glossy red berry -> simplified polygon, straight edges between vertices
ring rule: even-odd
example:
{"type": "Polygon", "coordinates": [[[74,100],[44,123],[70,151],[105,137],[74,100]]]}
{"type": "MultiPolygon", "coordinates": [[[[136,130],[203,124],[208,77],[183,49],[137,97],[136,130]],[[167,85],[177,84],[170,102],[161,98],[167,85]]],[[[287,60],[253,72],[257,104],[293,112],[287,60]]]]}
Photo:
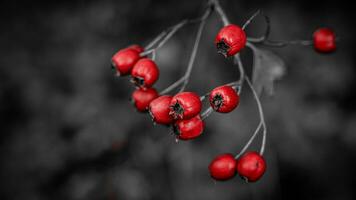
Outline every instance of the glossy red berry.
{"type": "Polygon", "coordinates": [[[135,90],[132,95],[132,100],[134,104],[138,111],[143,112],[147,110],[150,103],[153,100],[159,96],[158,92],[153,88],[141,89],[143,88],[139,88],[135,90]]]}
{"type": "Polygon", "coordinates": [[[198,115],[194,117],[189,119],[184,120],[179,120],[174,123],[173,127],[173,131],[177,138],[183,140],[190,140],[195,138],[199,136],[203,133],[204,128],[204,124],[200,116],[198,115]]]}
{"type": "Polygon", "coordinates": [[[135,44],[128,47],[120,50],[116,53],[114,55],[112,58],[112,68],[115,72],[117,76],[121,76],[126,75],[130,73],[132,68],[137,61],[141,58],[139,54],[144,51],[143,47],[140,46],[135,44]]]}
{"type": "Polygon", "coordinates": [[[222,28],[217,35],[215,39],[215,44],[218,51],[218,52],[226,57],[232,56],[239,52],[240,50],[244,48],[247,40],[246,35],[243,29],[236,25],[232,24],[231,24],[222,28]]]}
{"type": "Polygon", "coordinates": [[[196,93],[190,92],[183,92],[176,94],[172,99],[170,105],[170,115],[171,115],[173,119],[189,119],[195,116],[200,113],[202,105],[200,98],[196,93]]]}
{"type": "Polygon", "coordinates": [[[217,180],[226,180],[231,178],[235,176],[236,172],[236,161],[233,155],[231,154],[223,154],[221,155],[220,155],[215,158],[212,161],[209,166],[209,170],[211,177],[217,180]]]}
{"type": "Polygon", "coordinates": [[[236,168],[239,175],[247,181],[250,182],[254,182],[260,179],[263,175],[266,169],[266,163],[264,159],[259,153],[255,152],[248,152],[243,155],[238,159],[237,164],[237,168],[236,168]]]}
{"type": "Polygon", "coordinates": [[[327,28],[321,28],[317,30],[316,30],[313,35],[314,45],[315,50],[322,53],[328,53],[334,51],[336,48],[336,38],[335,34],[331,29],[327,28]]]}
{"type": "Polygon", "coordinates": [[[134,45],[129,46],[128,48],[135,50],[139,53],[142,53],[144,50],[144,48],[139,45],[134,44],[134,45]]]}
{"type": "Polygon", "coordinates": [[[158,80],[159,76],[159,70],[155,62],[148,58],[142,58],[135,64],[131,72],[132,80],[138,87],[146,87],[144,88],[150,87],[158,80]]]}
{"type": "Polygon", "coordinates": [[[171,101],[172,97],[167,95],[163,95],[153,100],[149,105],[149,112],[154,122],[160,124],[170,124],[174,121],[173,120],[169,114],[170,110],[169,106],[171,101]]]}
{"type": "Polygon", "coordinates": [[[210,104],[213,109],[218,112],[225,113],[231,112],[233,110],[238,106],[239,102],[239,96],[236,91],[236,90],[231,87],[232,86],[225,85],[216,88],[212,90],[209,96],[209,98],[210,104]]]}

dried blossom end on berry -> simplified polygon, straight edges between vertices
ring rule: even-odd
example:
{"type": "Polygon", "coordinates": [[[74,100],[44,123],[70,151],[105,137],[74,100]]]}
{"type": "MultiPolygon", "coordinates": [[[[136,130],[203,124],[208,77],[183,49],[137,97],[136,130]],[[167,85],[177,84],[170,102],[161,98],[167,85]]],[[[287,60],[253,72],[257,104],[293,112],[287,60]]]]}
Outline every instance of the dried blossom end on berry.
{"type": "Polygon", "coordinates": [[[218,111],[223,104],[224,101],[223,98],[221,94],[218,94],[214,96],[212,101],[212,105],[214,106],[212,106],[215,111],[218,111]]]}
{"type": "Polygon", "coordinates": [[[225,58],[228,57],[228,52],[230,48],[230,46],[225,43],[223,38],[221,41],[220,41],[216,44],[217,52],[218,53],[224,56],[225,58]]]}
{"type": "Polygon", "coordinates": [[[143,87],[145,85],[144,78],[140,77],[132,77],[130,81],[136,86],[139,87],[143,87]]]}
{"type": "Polygon", "coordinates": [[[173,117],[171,118],[178,119],[182,119],[183,117],[184,112],[184,108],[180,105],[178,101],[177,100],[175,104],[170,106],[170,110],[171,110],[169,114],[173,117]]]}

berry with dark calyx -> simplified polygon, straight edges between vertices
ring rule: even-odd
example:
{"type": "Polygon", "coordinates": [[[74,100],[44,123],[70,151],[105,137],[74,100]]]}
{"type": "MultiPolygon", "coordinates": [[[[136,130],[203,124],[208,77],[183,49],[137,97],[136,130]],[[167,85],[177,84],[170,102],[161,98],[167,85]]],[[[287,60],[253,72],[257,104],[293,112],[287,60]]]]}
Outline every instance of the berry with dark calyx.
{"type": "Polygon", "coordinates": [[[264,159],[259,153],[255,152],[248,152],[241,156],[237,161],[237,168],[236,168],[238,173],[245,181],[250,182],[254,182],[260,179],[263,175],[266,169],[266,163],[264,159]]]}
{"type": "Polygon", "coordinates": [[[190,92],[183,92],[176,94],[172,99],[170,105],[170,115],[171,115],[173,119],[189,119],[195,116],[200,113],[202,105],[200,98],[196,93],[190,92]]]}
{"type": "Polygon", "coordinates": [[[177,138],[183,140],[190,140],[196,138],[202,134],[204,129],[204,124],[200,116],[198,115],[194,117],[189,119],[183,120],[185,119],[176,121],[173,125],[173,131],[177,138]]]}
{"type": "Polygon", "coordinates": [[[148,88],[150,87],[158,80],[159,76],[159,70],[155,62],[148,58],[142,58],[136,63],[132,69],[131,73],[132,79],[131,79],[134,84],[139,87],[148,88]]]}
{"type": "Polygon", "coordinates": [[[130,48],[127,48],[120,50],[116,53],[113,56],[111,60],[112,65],[111,65],[113,70],[117,76],[122,76],[126,75],[130,73],[133,67],[140,58],[140,52],[137,51],[137,50],[130,48]]]}
{"type": "Polygon", "coordinates": [[[235,89],[230,86],[226,85],[215,88],[215,89],[212,90],[209,96],[209,98],[210,104],[213,109],[218,112],[225,113],[231,112],[233,110],[238,106],[239,102],[239,96],[236,91],[235,89]]]}
{"type": "Polygon", "coordinates": [[[215,44],[218,52],[226,57],[229,57],[234,55],[244,48],[247,40],[246,35],[244,30],[238,26],[233,24],[231,24],[222,28],[217,35],[215,39],[215,44]]]}
{"type": "Polygon", "coordinates": [[[149,112],[154,122],[159,124],[163,124],[167,125],[172,123],[174,121],[173,120],[169,114],[170,110],[169,106],[171,101],[172,97],[167,95],[163,95],[153,100],[149,105],[149,112]]]}
{"type": "Polygon", "coordinates": [[[316,30],[313,35],[314,47],[316,51],[323,53],[328,53],[333,52],[336,48],[336,38],[335,34],[331,29],[327,28],[320,28],[316,30]]]}
{"type": "Polygon", "coordinates": [[[159,96],[158,92],[153,88],[141,89],[143,88],[139,88],[135,90],[132,95],[132,100],[134,104],[138,111],[142,112],[147,111],[150,102],[159,96]]]}
{"type": "Polygon", "coordinates": [[[215,179],[216,180],[226,180],[230,179],[234,177],[236,173],[236,161],[233,155],[231,154],[222,154],[216,157],[212,161],[209,166],[209,170],[211,177],[215,179]]]}

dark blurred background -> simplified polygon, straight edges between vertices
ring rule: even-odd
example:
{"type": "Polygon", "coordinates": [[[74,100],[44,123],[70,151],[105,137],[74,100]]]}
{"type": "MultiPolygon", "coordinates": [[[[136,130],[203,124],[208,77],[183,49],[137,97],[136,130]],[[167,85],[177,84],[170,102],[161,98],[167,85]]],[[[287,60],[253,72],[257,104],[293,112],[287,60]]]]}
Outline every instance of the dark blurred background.
{"type": "MultiPolygon", "coordinates": [[[[31,200],[52,199],[83,200],[93,199],[158,200],[293,199],[355,199],[356,171],[356,113],[354,44],[355,30],[354,23],[355,13],[347,2],[337,1],[249,1],[220,0],[231,21],[240,25],[259,8],[271,18],[271,39],[310,39],[314,30],[322,26],[332,27],[340,39],[336,53],[325,55],[318,54],[310,47],[293,46],[272,50],[283,58],[288,68],[286,76],[276,84],[274,97],[262,97],[269,132],[265,155],[268,165],[267,172],[259,182],[248,184],[237,177],[228,182],[215,182],[209,176],[207,167],[212,158],[218,154],[226,152],[237,153],[252,134],[258,122],[258,113],[251,94],[247,89],[243,92],[239,109],[230,114],[213,114],[206,121],[206,132],[194,141],[177,143],[166,127],[154,126],[147,115],[137,113],[128,100],[134,89],[127,78],[115,78],[110,69],[110,59],[114,52],[133,43],[145,45],[164,29],[185,18],[196,17],[202,13],[206,1],[144,0],[117,1],[113,0],[94,1],[84,0],[60,1],[29,1],[23,2],[14,0],[0,2],[0,124],[0,200],[22,199],[31,200]]],[[[216,54],[213,42],[214,36],[222,25],[214,13],[209,19],[203,35],[191,81],[187,89],[203,94],[216,86],[238,79],[238,73],[232,62],[216,54]]],[[[162,74],[156,89],[161,90],[184,73],[193,43],[193,34],[198,27],[192,25],[179,32],[158,53],[157,60],[162,74]]],[[[260,36],[265,28],[262,18],[257,18],[247,30],[249,36],[260,36]]],[[[251,69],[251,54],[247,49],[242,54],[246,70],[251,69]]],[[[259,150],[260,136],[250,150],[259,150]]]]}

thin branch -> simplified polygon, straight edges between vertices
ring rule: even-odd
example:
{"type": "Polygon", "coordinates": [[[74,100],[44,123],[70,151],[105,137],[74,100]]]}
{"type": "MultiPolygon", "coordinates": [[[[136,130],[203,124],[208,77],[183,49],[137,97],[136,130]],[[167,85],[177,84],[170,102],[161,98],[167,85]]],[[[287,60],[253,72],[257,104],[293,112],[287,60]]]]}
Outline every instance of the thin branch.
{"type": "Polygon", "coordinates": [[[188,20],[182,20],[182,21],[174,26],[173,26],[172,30],[170,30],[168,34],[163,38],[157,46],[157,47],[149,50],[145,50],[147,51],[141,53],[140,55],[143,56],[145,56],[154,52],[164,45],[175,33],[185,25],[187,24],[188,20]]]}
{"type": "Polygon", "coordinates": [[[265,46],[276,47],[284,47],[288,45],[294,45],[309,46],[313,44],[313,41],[311,40],[300,40],[284,41],[278,41],[266,40],[261,43],[261,44],[265,46]]]}
{"type": "MultiPolygon", "coordinates": [[[[195,41],[192,52],[190,57],[189,62],[185,75],[184,74],[185,79],[183,84],[180,90],[180,92],[184,91],[189,81],[189,80],[193,66],[196,56],[200,41],[202,33],[203,30],[206,23],[206,20],[202,20],[200,24],[198,29],[195,41]]],[[[206,12],[207,17],[210,13],[211,12],[206,12]]]]}
{"type": "Polygon", "coordinates": [[[243,83],[245,74],[242,62],[239,54],[236,54],[234,57],[234,64],[237,64],[238,66],[239,71],[240,75],[239,81],[240,83],[240,91],[239,89],[238,94],[240,94],[242,90],[243,83]]]}
{"type": "MultiPolygon", "coordinates": [[[[258,38],[253,38],[249,37],[248,36],[247,41],[253,43],[258,43],[265,46],[274,47],[284,47],[288,45],[297,45],[308,46],[313,44],[313,41],[309,40],[300,40],[282,41],[284,40],[276,41],[270,40],[268,39],[270,32],[271,25],[270,24],[270,20],[268,16],[262,13],[265,19],[266,25],[266,30],[264,35],[258,38]]],[[[257,16],[258,13],[259,15],[259,11],[258,11],[244,24],[243,29],[253,20],[253,18],[257,16]]]]}
{"type": "Polygon", "coordinates": [[[219,0],[212,0],[212,4],[213,4],[216,11],[219,15],[225,27],[226,26],[230,24],[230,23],[226,15],[221,6],[219,2],[219,0]]]}
{"type": "Polygon", "coordinates": [[[162,91],[159,93],[162,95],[166,94],[173,90],[179,86],[184,82],[185,78],[184,76],[182,77],[178,80],[166,88],[162,91]]]}
{"type": "Polygon", "coordinates": [[[242,155],[244,154],[251,144],[255,138],[258,134],[262,126],[262,121],[260,121],[254,133],[250,138],[243,148],[235,157],[235,159],[237,159],[242,155]]]}
{"type": "Polygon", "coordinates": [[[157,36],[147,45],[146,45],[144,49],[146,50],[151,48],[159,41],[167,34],[167,30],[162,31],[158,36],[157,36]]]}
{"type": "Polygon", "coordinates": [[[208,117],[209,117],[212,112],[213,112],[213,108],[211,107],[210,107],[206,109],[201,115],[202,120],[204,120],[208,117]]]}
{"type": "MultiPolygon", "coordinates": [[[[182,77],[178,80],[169,86],[161,92],[159,93],[161,94],[165,94],[176,88],[182,84],[183,84],[180,90],[181,91],[183,91],[188,83],[193,66],[196,55],[204,26],[205,26],[207,18],[210,16],[212,9],[211,7],[208,7],[204,13],[199,19],[201,22],[198,29],[195,41],[190,59],[188,65],[187,69],[183,77],[182,77]]],[[[196,21],[196,19],[194,19],[190,21],[196,21]]]]}
{"type": "Polygon", "coordinates": [[[263,131],[263,135],[261,147],[260,152],[261,155],[263,155],[265,147],[266,141],[266,137],[267,131],[266,124],[264,119],[264,115],[262,107],[262,105],[256,91],[255,90],[252,84],[247,76],[246,75],[245,79],[251,90],[254,96],[254,98],[257,104],[259,112],[260,120],[261,124],[262,122],[263,131]]]}
{"type": "Polygon", "coordinates": [[[209,15],[206,15],[206,13],[210,13],[212,9],[213,8],[209,5],[212,3],[209,3],[203,15],[199,17],[191,19],[185,19],[181,21],[175,25],[172,26],[163,31],[150,42],[145,48],[145,52],[143,52],[139,55],[144,56],[145,56],[152,53],[156,51],[166,43],[175,33],[183,27],[188,24],[192,24],[197,23],[203,21],[205,21],[209,15]],[[154,45],[156,45],[160,40],[160,43],[155,48],[151,49],[154,45]],[[163,37],[163,41],[162,39],[163,37]]]}
{"type": "Polygon", "coordinates": [[[257,10],[244,24],[242,27],[243,30],[252,22],[254,18],[260,14],[262,12],[259,10],[257,10]]]}
{"type": "Polygon", "coordinates": [[[264,35],[258,38],[247,38],[247,41],[255,43],[260,43],[268,39],[270,32],[271,25],[270,22],[270,18],[266,15],[263,13],[261,13],[264,17],[266,24],[266,29],[264,35]]]}

